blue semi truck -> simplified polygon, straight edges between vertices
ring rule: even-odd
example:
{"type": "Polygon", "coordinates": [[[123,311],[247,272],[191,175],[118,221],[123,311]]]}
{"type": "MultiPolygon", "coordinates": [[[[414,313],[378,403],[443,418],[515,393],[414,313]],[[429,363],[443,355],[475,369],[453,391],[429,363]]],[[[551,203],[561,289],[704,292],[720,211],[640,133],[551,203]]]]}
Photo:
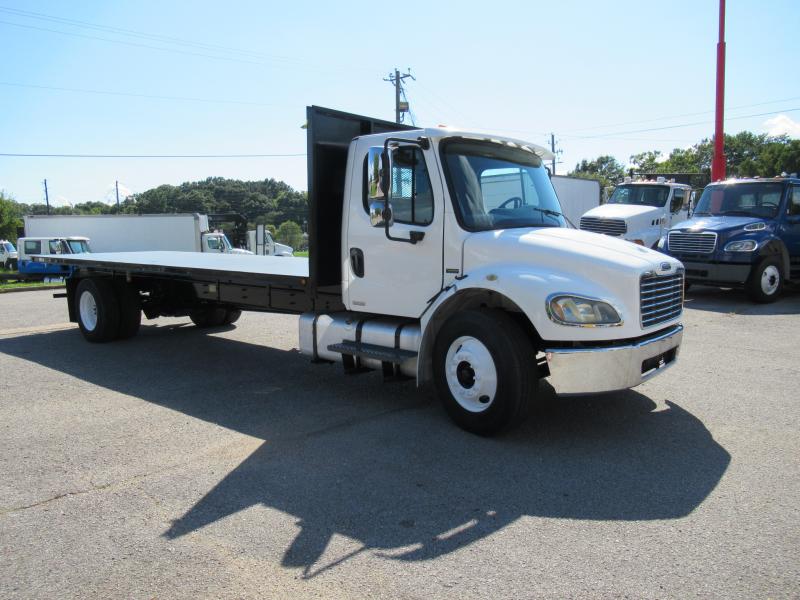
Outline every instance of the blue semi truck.
{"type": "Polygon", "coordinates": [[[753,301],[763,303],[772,302],[778,298],[786,282],[800,280],[800,178],[794,174],[775,178],[731,179],[706,186],[689,220],[676,224],[659,242],[658,249],[682,261],[686,270],[685,279],[688,286],[693,283],[725,287],[743,287],[753,301]]]}

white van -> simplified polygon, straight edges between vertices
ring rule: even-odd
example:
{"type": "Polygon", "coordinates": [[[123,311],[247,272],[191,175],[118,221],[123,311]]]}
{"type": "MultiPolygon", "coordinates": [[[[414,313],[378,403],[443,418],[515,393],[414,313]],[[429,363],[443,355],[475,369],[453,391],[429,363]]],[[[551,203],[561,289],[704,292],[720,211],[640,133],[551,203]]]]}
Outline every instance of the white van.
{"type": "Polygon", "coordinates": [[[18,253],[12,242],[5,240],[0,240],[0,264],[5,269],[12,270],[16,268],[18,259],[18,253]]]}

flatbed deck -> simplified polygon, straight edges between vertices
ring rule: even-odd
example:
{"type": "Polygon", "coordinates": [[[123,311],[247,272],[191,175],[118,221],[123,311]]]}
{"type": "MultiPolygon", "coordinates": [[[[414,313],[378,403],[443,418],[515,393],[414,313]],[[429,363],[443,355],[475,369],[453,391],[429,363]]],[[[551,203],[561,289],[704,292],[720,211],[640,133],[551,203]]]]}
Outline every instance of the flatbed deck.
{"type": "Polygon", "coordinates": [[[148,280],[183,282],[193,287],[195,296],[200,300],[223,303],[250,310],[298,313],[317,310],[342,310],[339,288],[316,289],[312,292],[308,289],[309,263],[307,258],[168,251],[142,251],[133,252],[96,253],[31,257],[35,260],[74,267],[72,279],[101,275],[148,280]]]}

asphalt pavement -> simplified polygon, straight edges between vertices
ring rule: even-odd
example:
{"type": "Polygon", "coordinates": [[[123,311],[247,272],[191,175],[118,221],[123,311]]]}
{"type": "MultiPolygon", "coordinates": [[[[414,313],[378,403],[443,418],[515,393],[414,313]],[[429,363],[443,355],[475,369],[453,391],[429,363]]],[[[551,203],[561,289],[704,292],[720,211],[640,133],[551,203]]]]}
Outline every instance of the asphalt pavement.
{"type": "Polygon", "coordinates": [[[485,440],[455,428],[430,392],[417,390],[412,382],[383,383],[379,373],[345,377],[337,365],[313,365],[297,351],[297,317],[248,313],[233,327],[201,332],[186,319],[149,320],[133,340],[103,345],[88,344],[67,320],[65,302],[44,291],[0,295],[0,598],[101,597],[150,598],[243,597],[282,598],[787,598],[800,596],[800,390],[800,293],[791,292],[774,305],[754,306],[739,292],[693,287],[686,302],[684,343],[677,366],[634,390],[604,396],[556,399],[549,384],[541,384],[546,403],[525,425],[500,437],[485,440]]]}

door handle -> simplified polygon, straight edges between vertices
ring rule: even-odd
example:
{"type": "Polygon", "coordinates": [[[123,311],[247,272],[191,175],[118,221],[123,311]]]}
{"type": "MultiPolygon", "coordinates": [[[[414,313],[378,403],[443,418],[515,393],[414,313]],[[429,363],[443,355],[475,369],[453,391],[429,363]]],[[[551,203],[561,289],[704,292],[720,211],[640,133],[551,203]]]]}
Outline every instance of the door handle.
{"type": "Polygon", "coordinates": [[[363,251],[359,248],[350,248],[350,257],[351,267],[353,272],[357,277],[362,278],[364,275],[364,256],[363,251]]]}

